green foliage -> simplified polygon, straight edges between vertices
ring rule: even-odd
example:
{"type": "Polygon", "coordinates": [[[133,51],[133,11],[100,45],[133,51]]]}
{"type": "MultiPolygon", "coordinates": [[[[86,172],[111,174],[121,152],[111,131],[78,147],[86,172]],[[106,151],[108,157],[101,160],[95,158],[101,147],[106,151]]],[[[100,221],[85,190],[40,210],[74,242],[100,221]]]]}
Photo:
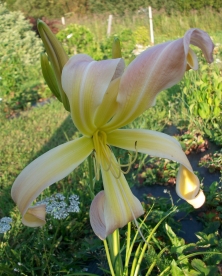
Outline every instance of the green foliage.
{"type": "Polygon", "coordinates": [[[200,152],[204,150],[208,149],[208,141],[204,139],[203,135],[199,132],[194,129],[195,130],[190,131],[186,131],[184,134],[175,136],[175,137],[180,143],[183,149],[187,155],[191,153],[192,152],[200,152]]]}
{"type": "Polygon", "coordinates": [[[199,75],[194,72],[188,72],[181,84],[183,86],[182,90],[184,95],[184,100],[186,105],[189,109],[190,116],[197,118],[202,126],[202,128],[209,137],[215,140],[218,144],[222,143],[221,131],[222,119],[221,115],[222,109],[222,79],[220,71],[218,67],[214,64],[209,70],[207,65],[202,65],[199,71],[199,75]]]}
{"type": "Polygon", "coordinates": [[[172,161],[166,160],[168,159],[152,158],[144,158],[144,159],[141,163],[137,171],[133,173],[133,177],[136,178],[138,177],[138,182],[139,180],[140,185],[155,185],[153,184],[168,185],[166,184],[174,185],[176,182],[176,177],[179,166],[179,164],[172,161]]]}
{"type": "Polygon", "coordinates": [[[115,38],[117,36],[120,41],[122,56],[127,64],[129,61],[133,56],[132,52],[135,47],[135,41],[132,30],[128,28],[124,28],[108,38],[104,39],[100,44],[101,51],[103,54],[103,59],[107,59],[112,58],[112,45],[115,38]]]}
{"type": "Polygon", "coordinates": [[[198,1],[188,0],[184,1],[178,0],[138,0],[134,1],[120,0],[110,0],[106,1],[98,0],[77,0],[79,1],[65,0],[52,1],[46,0],[31,0],[27,1],[19,0],[4,0],[10,10],[14,11],[19,9],[27,15],[37,18],[47,17],[52,18],[59,18],[64,15],[73,13],[80,14],[97,14],[107,12],[114,14],[117,14],[122,16],[133,12],[144,13],[148,13],[147,7],[150,5],[157,10],[164,10],[169,15],[170,15],[176,12],[187,13],[192,9],[199,10],[205,8],[211,8],[217,11],[219,11],[222,5],[222,0],[196,0],[198,1]]]}
{"type": "Polygon", "coordinates": [[[112,47],[115,37],[118,37],[120,40],[122,52],[122,56],[125,60],[129,60],[132,56],[132,52],[135,46],[135,40],[131,29],[124,29],[116,34],[109,37],[110,38],[105,38],[101,41],[96,41],[95,36],[88,28],[82,25],[70,24],[66,28],[62,30],[56,35],[58,39],[62,44],[67,53],[71,56],[78,53],[84,53],[89,55],[96,60],[107,59],[112,58],[112,47]]]}
{"type": "Polygon", "coordinates": [[[222,1],[220,0],[199,0],[195,1],[189,0],[184,1],[178,0],[160,0],[156,1],[154,0],[150,0],[149,2],[152,7],[159,10],[162,9],[164,9],[169,15],[176,11],[183,12],[188,12],[193,9],[199,10],[203,8],[208,8],[210,7],[218,11],[220,10],[222,3],[222,1]]]}
{"type": "Polygon", "coordinates": [[[199,240],[195,245],[195,243],[185,244],[185,241],[177,236],[169,225],[166,223],[165,225],[167,234],[172,244],[170,251],[171,255],[174,259],[172,261],[171,266],[171,275],[175,276],[180,275],[195,275],[199,276],[206,275],[219,275],[217,272],[217,264],[222,260],[221,243],[219,246],[220,237],[216,229],[208,235],[207,233],[208,229],[204,230],[206,232],[198,232],[196,235],[199,240]],[[210,262],[209,257],[204,263],[201,259],[191,258],[193,257],[202,255],[202,254],[207,256],[214,255],[214,263],[210,262]],[[203,249],[207,247],[211,247],[211,251],[209,250],[204,252],[203,249]]]}
{"type": "Polygon", "coordinates": [[[3,100],[4,107],[6,110],[10,109],[25,108],[29,104],[36,101],[40,96],[41,91],[40,86],[44,83],[41,78],[39,57],[43,49],[40,39],[36,37],[35,33],[31,31],[31,27],[27,20],[26,21],[21,12],[9,12],[2,3],[0,5],[0,45],[1,49],[0,58],[0,74],[1,78],[0,83],[0,96],[3,100]]]}
{"type": "Polygon", "coordinates": [[[13,11],[18,10],[20,10],[26,14],[26,15],[37,18],[40,18],[44,16],[51,17],[59,17],[63,14],[61,13],[65,8],[66,10],[65,3],[62,4],[62,1],[56,1],[56,5],[53,1],[44,0],[46,1],[38,0],[31,0],[27,1],[17,0],[6,0],[7,8],[8,8],[13,11]]]}
{"type": "Polygon", "coordinates": [[[211,173],[218,171],[222,173],[222,150],[219,150],[212,154],[207,154],[200,159],[199,165],[202,166],[207,167],[211,173]]]}
{"type": "Polygon", "coordinates": [[[40,200],[53,194],[60,192],[64,194],[67,199],[70,194],[77,194],[80,199],[80,213],[70,213],[69,217],[60,221],[56,219],[48,217],[46,226],[42,228],[28,228],[21,223],[21,217],[10,196],[10,192],[11,186],[16,177],[27,164],[45,152],[67,141],[67,138],[72,139],[79,136],[78,132],[75,128],[69,115],[58,101],[52,100],[52,103],[23,112],[20,116],[10,120],[1,116],[1,122],[0,129],[1,135],[0,146],[1,150],[0,157],[0,218],[6,216],[11,216],[13,220],[12,229],[4,234],[0,234],[0,275],[7,271],[8,275],[16,273],[27,275],[67,275],[69,271],[76,272],[80,271],[93,256],[93,252],[102,246],[100,241],[93,242],[92,230],[89,226],[89,220],[88,211],[91,201],[89,191],[86,184],[88,173],[84,164],[63,180],[52,186],[42,194],[40,200]]]}
{"type": "Polygon", "coordinates": [[[97,59],[102,56],[99,56],[99,50],[100,50],[95,40],[94,36],[90,30],[84,26],[75,24],[71,24],[66,27],[66,28],[62,30],[56,35],[58,39],[62,44],[65,50],[68,54],[69,55],[73,55],[79,53],[84,53],[89,55],[97,59]]]}
{"type": "Polygon", "coordinates": [[[140,27],[137,27],[133,34],[136,44],[141,44],[139,45],[147,46],[149,42],[149,38],[148,40],[149,35],[147,27],[143,26],[138,26],[140,27]]]}

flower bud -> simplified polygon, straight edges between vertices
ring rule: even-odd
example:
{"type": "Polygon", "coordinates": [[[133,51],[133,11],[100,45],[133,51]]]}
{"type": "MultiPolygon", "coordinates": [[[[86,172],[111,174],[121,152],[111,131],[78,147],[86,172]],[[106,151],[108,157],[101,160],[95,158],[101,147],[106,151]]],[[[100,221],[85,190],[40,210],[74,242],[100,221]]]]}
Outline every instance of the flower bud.
{"type": "Polygon", "coordinates": [[[120,40],[118,38],[114,38],[112,49],[112,58],[114,59],[123,57],[122,56],[121,51],[120,40]]]}
{"type": "MultiPolygon", "coordinates": [[[[60,97],[66,110],[70,112],[70,108],[68,100],[66,95],[63,90],[61,83],[61,79],[62,69],[69,59],[62,46],[50,29],[43,21],[39,20],[37,25],[39,33],[41,37],[50,61],[53,69],[60,95],[60,97]]],[[[46,66],[48,69],[50,65],[46,65],[46,61],[45,58],[41,58],[45,60],[43,62],[44,67],[46,66]]],[[[49,80],[49,75],[52,77],[52,73],[49,73],[48,77],[47,75],[47,80],[49,80]]],[[[55,88],[54,82],[53,80],[53,85],[55,88]]],[[[53,93],[53,95],[55,91],[54,89],[53,93]]],[[[50,84],[52,84],[51,81],[50,84]]]]}

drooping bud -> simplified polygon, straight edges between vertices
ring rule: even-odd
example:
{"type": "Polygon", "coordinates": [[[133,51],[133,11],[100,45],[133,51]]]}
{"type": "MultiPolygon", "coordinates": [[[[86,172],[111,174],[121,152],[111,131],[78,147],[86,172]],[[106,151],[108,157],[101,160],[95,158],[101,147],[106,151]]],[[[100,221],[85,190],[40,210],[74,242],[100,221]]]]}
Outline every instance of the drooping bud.
{"type": "MultiPolygon", "coordinates": [[[[50,29],[43,21],[39,20],[38,21],[37,25],[38,29],[38,30],[43,42],[51,64],[57,84],[57,86],[59,90],[60,98],[63,103],[64,106],[67,111],[70,111],[70,108],[68,99],[64,91],[63,90],[61,83],[61,79],[62,69],[69,59],[62,46],[50,29]]],[[[46,65],[46,61],[44,57],[40,59],[44,59],[43,64],[44,62],[43,67],[49,68],[50,64],[46,65]]],[[[46,81],[48,85],[49,76],[49,74],[52,81],[53,79],[52,80],[52,75],[53,74],[49,73],[46,81]]],[[[55,85],[56,86],[53,81],[53,85],[55,89],[55,85]]],[[[53,91],[53,95],[55,91],[56,90],[53,91]]],[[[49,83],[52,85],[52,82],[49,83]]],[[[49,85],[50,89],[52,88],[49,85]]]]}
{"type": "Polygon", "coordinates": [[[120,41],[119,39],[115,37],[113,42],[112,51],[112,57],[113,59],[120,58],[122,57],[121,50],[120,41]]]}

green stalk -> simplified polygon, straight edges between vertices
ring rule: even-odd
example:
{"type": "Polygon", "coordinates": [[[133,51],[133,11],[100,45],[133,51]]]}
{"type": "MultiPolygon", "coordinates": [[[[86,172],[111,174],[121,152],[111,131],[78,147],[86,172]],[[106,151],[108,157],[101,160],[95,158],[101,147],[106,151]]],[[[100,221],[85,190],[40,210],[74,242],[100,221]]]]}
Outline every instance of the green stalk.
{"type": "MultiPolygon", "coordinates": [[[[130,248],[131,232],[131,223],[130,221],[127,225],[127,239],[126,248],[125,263],[126,264],[127,262],[130,248]]],[[[128,275],[128,265],[127,268],[125,265],[124,267],[124,271],[123,275],[128,275]]]]}
{"type": "Polygon", "coordinates": [[[172,213],[178,208],[176,207],[164,217],[162,218],[152,230],[147,239],[148,240],[146,240],[141,253],[136,267],[135,274],[133,275],[137,276],[139,272],[140,266],[146,250],[149,242],[152,237],[152,236],[155,232],[162,222],[163,221],[172,213]]]}
{"type": "Polygon", "coordinates": [[[127,238],[126,253],[127,253],[130,247],[131,233],[131,222],[129,222],[127,226],[127,238]]]}
{"type": "Polygon", "coordinates": [[[87,159],[88,163],[89,175],[89,185],[91,198],[92,200],[95,196],[94,193],[94,189],[93,174],[93,166],[92,157],[90,154],[87,159]]]}
{"type": "Polygon", "coordinates": [[[131,272],[130,276],[134,276],[134,274],[136,267],[139,256],[141,250],[142,242],[140,242],[139,246],[137,248],[134,258],[131,270],[131,272]]]}
{"type": "Polygon", "coordinates": [[[169,266],[161,272],[159,276],[163,276],[164,274],[165,273],[170,270],[171,266],[169,266]]]}
{"type": "Polygon", "coordinates": [[[109,265],[110,271],[112,276],[116,276],[115,275],[112,264],[111,257],[110,257],[108,245],[106,240],[102,241],[104,242],[104,246],[106,253],[107,260],[109,265]]]}
{"type": "MultiPolygon", "coordinates": [[[[132,251],[134,245],[137,237],[139,233],[138,229],[134,237],[130,247],[127,251],[129,252],[126,253],[126,257],[127,256],[125,261],[124,272],[126,271],[126,272],[128,271],[128,267],[130,258],[132,251]]],[[[147,217],[148,217],[152,210],[154,206],[154,204],[153,204],[149,211],[141,223],[139,227],[141,228],[145,221],[147,217]]],[[[126,275],[128,274],[124,274],[124,276],[126,275]]]]}
{"type": "Polygon", "coordinates": [[[115,271],[116,275],[123,275],[123,266],[120,251],[120,240],[119,231],[117,228],[112,234],[107,237],[108,239],[109,246],[110,250],[112,263],[115,271]]]}

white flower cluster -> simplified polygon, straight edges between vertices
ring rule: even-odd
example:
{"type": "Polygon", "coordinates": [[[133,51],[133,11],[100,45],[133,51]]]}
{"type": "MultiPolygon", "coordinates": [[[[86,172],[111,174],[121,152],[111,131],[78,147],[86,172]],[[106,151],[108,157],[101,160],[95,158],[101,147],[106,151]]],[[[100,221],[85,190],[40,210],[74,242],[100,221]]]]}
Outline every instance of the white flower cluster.
{"type": "Polygon", "coordinates": [[[79,211],[79,206],[80,202],[79,201],[79,197],[76,195],[71,195],[69,198],[69,203],[68,205],[65,201],[65,196],[59,193],[56,194],[50,197],[48,197],[41,201],[37,202],[36,206],[37,205],[40,205],[45,204],[46,206],[46,212],[54,218],[59,220],[64,219],[72,212],[78,213],[79,211]]]}
{"type": "Polygon", "coordinates": [[[9,231],[11,227],[10,223],[12,222],[12,219],[9,217],[4,217],[0,219],[0,233],[4,233],[8,231],[8,229],[9,231]]]}

